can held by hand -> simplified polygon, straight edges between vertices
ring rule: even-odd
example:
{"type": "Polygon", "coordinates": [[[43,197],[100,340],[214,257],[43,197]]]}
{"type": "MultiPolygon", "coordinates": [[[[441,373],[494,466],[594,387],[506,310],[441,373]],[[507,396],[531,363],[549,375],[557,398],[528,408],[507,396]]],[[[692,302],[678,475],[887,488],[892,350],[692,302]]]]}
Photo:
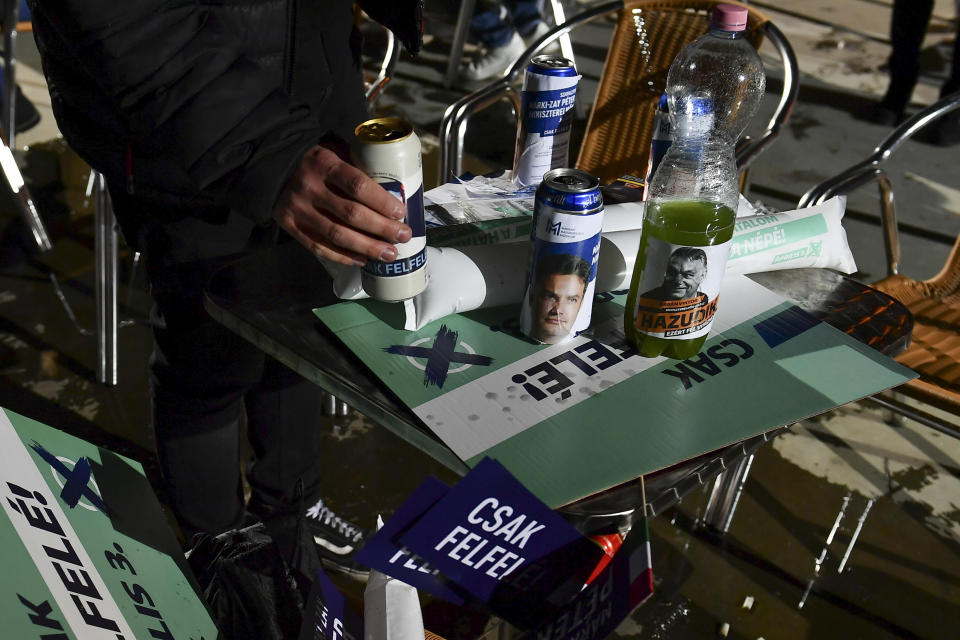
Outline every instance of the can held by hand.
{"type": "Polygon", "coordinates": [[[561,56],[548,54],[534,57],[526,69],[522,87],[520,124],[516,141],[513,175],[515,183],[521,186],[538,185],[545,173],[551,169],[568,166],[569,144],[577,87],[580,77],[571,61],[561,56]]]}
{"type": "Polygon", "coordinates": [[[353,162],[384,188],[404,203],[407,211],[404,221],[412,229],[412,238],[407,242],[394,245],[399,253],[395,261],[368,260],[361,270],[361,283],[365,292],[372,298],[387,301],[398,301],[408,299],[422,292],[427,286],[426,254],[421,147],[420,141],[409,122],[399,117],[383,117],[369,120],[357,126],[351,150],[353,162]]]}
{"type": "Polygon", "coordinates": [[[520,328],[526,336],[541,343],[555,344],[567,341],[586,329],[590,324],[603,220],[603,202],[598,178],[582,170],[562,168],[548,171],[536,191],[527,284],[521,306],[520,328]]]}

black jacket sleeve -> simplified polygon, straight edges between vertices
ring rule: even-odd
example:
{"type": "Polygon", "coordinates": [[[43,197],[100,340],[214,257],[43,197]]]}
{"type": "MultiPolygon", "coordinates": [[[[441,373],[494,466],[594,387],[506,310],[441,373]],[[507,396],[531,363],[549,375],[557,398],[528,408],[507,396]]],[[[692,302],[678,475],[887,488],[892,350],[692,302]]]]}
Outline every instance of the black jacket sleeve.
{"type": "MultiPolygon", "coordinates": [[[[164,0],[61,0],[35,4],[35,19],[45,19],[45,25],[79,67],[85,70],[115,117],[138,152],[182,171],[172,173],[188,175],[189,186],[212,201],[222,202],[257,222],[268,219],[274,202],[284,182],[303,153],[326,133],[307,108],[297,107],[278,84],[276,72],[271,74],[242,55],[236,38],[214,13],[195,3],[164,0]]],[[[168,185],[173,192],[185,188],[179,185],[168,185]]]]}

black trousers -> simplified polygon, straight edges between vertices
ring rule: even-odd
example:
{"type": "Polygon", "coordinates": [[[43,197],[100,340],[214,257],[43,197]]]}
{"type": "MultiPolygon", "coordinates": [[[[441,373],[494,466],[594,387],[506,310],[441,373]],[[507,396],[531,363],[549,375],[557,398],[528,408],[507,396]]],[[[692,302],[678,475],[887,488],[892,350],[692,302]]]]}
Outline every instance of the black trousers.
{"type": "Polygon", "coordinates": [[[190,216],[174,222],[158,222],[149,215],[123,215],[127,212],[143,213],[144,204],[113,190],[114,204],[126,237],[137,235],[135,245],[144,252],[154,305],[152,312],[155,343],[150,365],[153,428],[166,496],[187,539],[198,531],[217,533],[242,525],[247,513],[242,499],[240,438],[244,425],[254,456],[246,475],[251,488],[250,510],[269,514],[294,508],[297,483],[301,480],[306,500],[317,496],[319,489],[319,424],[321,413],[320,389],[211,318],[203,308],[203,288],[215,271],[229,262],[290,238],[273,224],[261,228],[232,214],[214,224],[190,216]]]}
{"type": "MultiPolygon", "coordinates": [[[[889,61],[890,84],[881,104],[898,113],[902,113],[909,103],[914,88],[919,78],[920,66],[920,53],[924,37],[932,14],[933,0],[895,0],[892,13],[891,28],[892,51],[889,61]]],[[[960,46],[955,42],[949,74],[940,92],[941,97],[948,95],[960,89],[960,46]]],[[[960,22],[958,22],[957,39],[960,42],[960,22]]]]}

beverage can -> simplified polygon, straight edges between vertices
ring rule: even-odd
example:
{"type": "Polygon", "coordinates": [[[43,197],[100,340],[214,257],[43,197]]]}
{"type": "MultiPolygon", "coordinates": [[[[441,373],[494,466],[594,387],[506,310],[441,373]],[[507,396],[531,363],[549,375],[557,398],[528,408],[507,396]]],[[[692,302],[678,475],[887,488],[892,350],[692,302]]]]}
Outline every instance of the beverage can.
{"type": "Polygon", "coordinates": [[[351,149],[353,162],[384,188],[406,205],[407,213],[403,221],[412,229],[412,238],[407,242],[394,245],[399,253],[395,261],[368,260],[361,270],[361,283],[365,292],[375,300],[396,301],[408,299],[422,292],[427,286],[426,255],[426,241],[424,213],[421,144],[410,123],[400,117],[383,117],[369,120],[357,126],[351,149]]]}
{"type": "Polygon", "coordinates": [[[643,193],[643,201],[649,197],[649,187],[652,177],[670,146],[672,141],[671,125],[669,115],[667,95],[663,93],[658,103],[654,117],[651,144],[643,193]]]}
{"type": "Polygon", "coordinates": [[[587,328],[590,323],[603,219],[603,202],[598,178],[579,169],[561,168],[548,171],[536,191],[526,287],[521,306],[521,330],[528,337],[541,343],[555,344],[567,341],[587,328]]]}
{"type": "Polygon", "coordinates": [[[546,172],[554,168],[565,167],[568,163],[570,134],[574,111],[577,87],[580,78],[573,63],[569,59],[556,55],[547,54],[534,57],[525,71],[521,99],[520,125],[517,133],[513,171],[514,181],[521,186],[538,185],[546,172]]]}

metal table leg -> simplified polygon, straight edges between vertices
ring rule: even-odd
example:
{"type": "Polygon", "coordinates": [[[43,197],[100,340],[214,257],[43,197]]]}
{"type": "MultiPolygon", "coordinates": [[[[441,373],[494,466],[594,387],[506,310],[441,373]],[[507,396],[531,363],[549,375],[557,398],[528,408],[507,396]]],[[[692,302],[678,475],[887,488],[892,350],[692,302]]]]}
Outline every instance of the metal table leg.
{"type": "Polygon", "coordinates": [[[15,76],[16,58],[15,51],[17,35],[17,27],[19,8],[19,0],[6,0],[3,18],[4,40],[4,77],[3,110],[1,122],[4,130],[8,132],[9,145],[12,147],[14,143],[15,113],[15,76]]]}
{"type": "Polygon", "coordinates": [[[704,523],[722,534],[729,530],[753,460],[755,455],[751,454],[735,462],[733,466],[729,467],[716,478],[713,488],[704,512],[704,523]]]}
{"type": "Polygon", "coordinates": [[[118,383],[117,350],[118,316],[117,301],[118,238],[112,206],[104,177],[97,172],[95,179],[94,195],[95,199],[95,289],[97,328],[96,333],[98,358],[97,365],[97,378],[99,382],[112,386],[118,383]]]}
{"type": "Polygon", "coordinates": [[[463,53],[463,49],[465,44],[470,22],[473,15],[476,2],[473,0],[463,0],[460,4],[460,8],[455,29],[454,36],[443,84],[445,88],[451,87],[458,73],[462,59],[463,53]]]}

